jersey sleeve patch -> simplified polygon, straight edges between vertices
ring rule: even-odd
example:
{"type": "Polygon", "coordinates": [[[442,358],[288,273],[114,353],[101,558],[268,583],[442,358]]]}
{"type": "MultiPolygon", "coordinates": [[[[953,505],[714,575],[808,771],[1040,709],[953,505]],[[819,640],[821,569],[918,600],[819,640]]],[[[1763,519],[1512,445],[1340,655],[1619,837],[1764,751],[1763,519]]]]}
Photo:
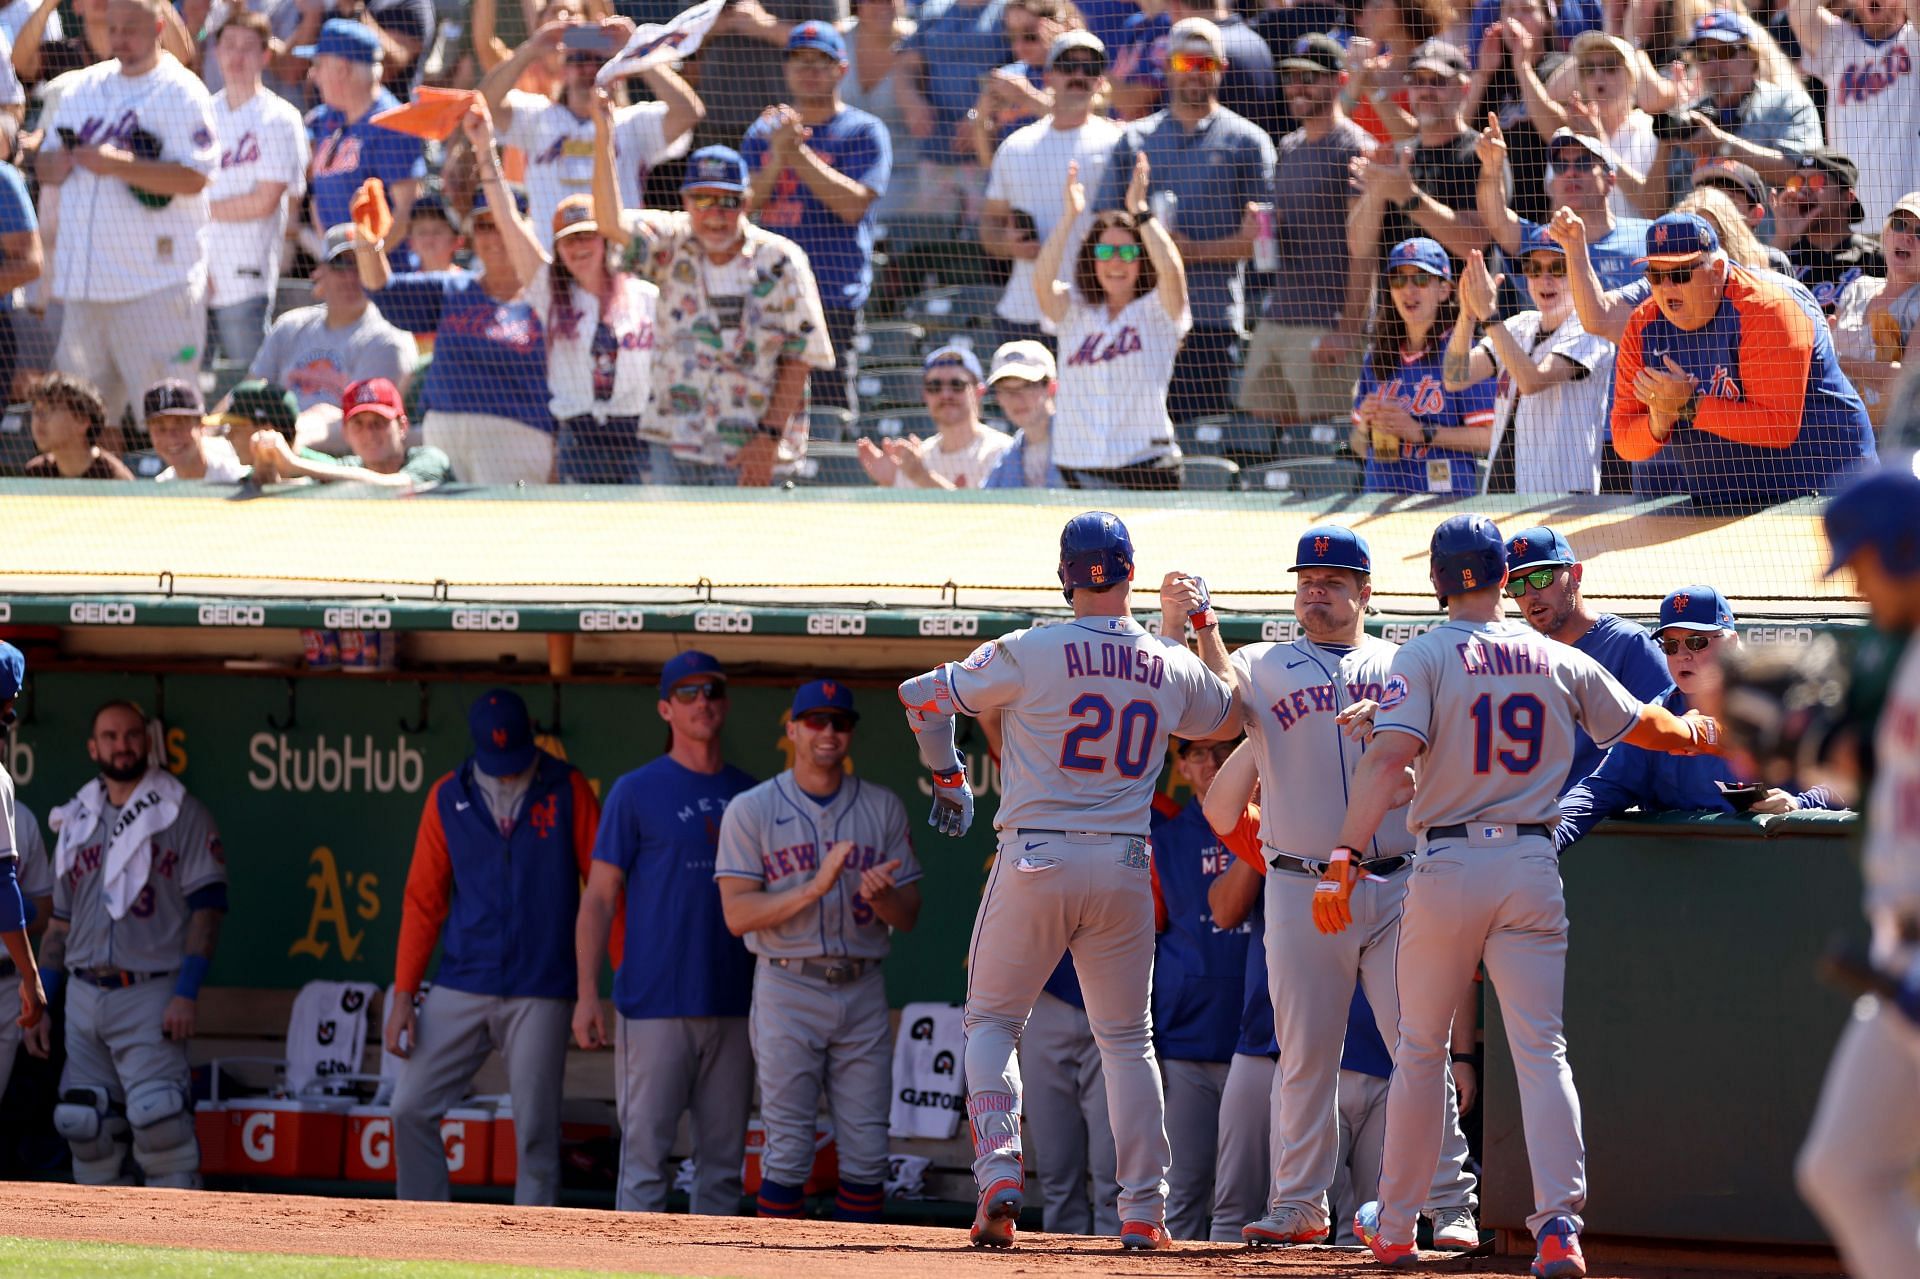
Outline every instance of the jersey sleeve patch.
{"type": "Polygon", "coordinates": [[[978,671],[989,665],[995,658],[998,646],[996,641],[990,640],[979,645],[961,664],[962,668],[971,671],[978,671]]]}
{"type": "Polygon", "coordinates": [[[1384,684],[1379,705],[1381,710],[1391,710],[1396,708],[1407,700],[1410,691],[1405,677],[1400,674],[1391,674],[1384,684]]]}

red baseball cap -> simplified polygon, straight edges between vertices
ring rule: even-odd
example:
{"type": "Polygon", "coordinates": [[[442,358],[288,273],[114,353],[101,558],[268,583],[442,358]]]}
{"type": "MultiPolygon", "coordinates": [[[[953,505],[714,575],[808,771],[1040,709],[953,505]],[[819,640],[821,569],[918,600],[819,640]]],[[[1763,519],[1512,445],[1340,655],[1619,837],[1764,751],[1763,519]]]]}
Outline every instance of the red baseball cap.
{"type": "Polygon", "coordinates": [[[383,378],[371,378],[351,383],[342,396],[342,413],[349,418],[359,412],[375,412],[391,420],[405,420],[404,404],[399,390],[390,380],[383,378]]]}

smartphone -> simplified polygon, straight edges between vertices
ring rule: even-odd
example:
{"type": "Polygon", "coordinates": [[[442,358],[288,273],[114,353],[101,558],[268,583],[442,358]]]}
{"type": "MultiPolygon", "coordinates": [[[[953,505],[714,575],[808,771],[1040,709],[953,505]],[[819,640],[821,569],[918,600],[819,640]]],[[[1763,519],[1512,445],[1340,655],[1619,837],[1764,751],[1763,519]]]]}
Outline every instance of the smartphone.
{"type": "Polygon", "coordinates": [[[568,52],[587,52],[604,55],[612,53],[615,49],[614,37],[609,32],[596,26],[583,24],[571,24],[561,38],[561,47],[568,52]]]}
{"type": "Polygon", "coordinates": [[[1741,784],[1722,782],[1715,782],[1721,795],[1737,812],[1747,812],[1766,792],[1766,788],[1758,783],[1741,784]]]}
{"type": "Polygon", "coordinates": [[[65,126],[60,126],[55,130],[64,148],[71,150],[81,145],[78,135],[72,128],[65,126]]]}

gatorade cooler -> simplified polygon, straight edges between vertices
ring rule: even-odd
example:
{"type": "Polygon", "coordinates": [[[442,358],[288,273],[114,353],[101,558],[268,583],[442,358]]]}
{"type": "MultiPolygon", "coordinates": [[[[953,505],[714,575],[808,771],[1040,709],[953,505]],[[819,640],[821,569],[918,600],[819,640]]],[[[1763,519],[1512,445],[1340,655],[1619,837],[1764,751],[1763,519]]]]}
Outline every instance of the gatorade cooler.
{"type": "Polygon", "coordinates": [[[492,1175],[493,1131],[493,1112],[476,1107],[450,1110],[441,1122],[441,1134],[446,1153],[450,1182],[454,1185],[481,1186],[489,1184],[492,1175]]]}
{"type": "Polygon", "coordinates": [[[346,1106],[336,1100],[264,1098],[233,1098],[226,1103],[228,1122],[226,1156],[228,1172],[291,1178],[326,1179],[341,1177],[343,1168],[343,1150],[347,1123],[346,1106]]]}
{"type": "MultiPolygon", "coordinates": [[[[837,1148],[831,1119],[823,1117],[817,1121],[814,1162],[803,1190],[806,1195],[817,1196],[833,1192],[838,1187],[837,1148]]],[[[761,1119],[755,1118],[750,1120],[747,1128],[743,1172],[744,1191],[749,1195],[757,1194],[763,1179],[762,1159],[765,1143],[765,1129],[761,1119]]]]}
{"type": "Polygon", "coordinates": [[[220,1175],[229,1172],[228,1127],[227,1102],[215,1100],[203,1100],[197,1103],[195,1110],[195,1132],[200,1151],[200,1166],[203,1174],[220,1175]]]}
{"type": "Polygon", "coordinates": [[[503,1099],[493,1108],[492,1135],[492,1151],[490,1169],[490,1185],[512,1187],[517,1181],[517,1139],[511,1102],[503,1099]]]}
{"type": "Polygon", "coordinates": [[[347,1111],[344,1174],[348,1181],[391,1183],[395,1180],[392,1115],[389,1107],[374,1105],[355,1105],[347,1111]]]}

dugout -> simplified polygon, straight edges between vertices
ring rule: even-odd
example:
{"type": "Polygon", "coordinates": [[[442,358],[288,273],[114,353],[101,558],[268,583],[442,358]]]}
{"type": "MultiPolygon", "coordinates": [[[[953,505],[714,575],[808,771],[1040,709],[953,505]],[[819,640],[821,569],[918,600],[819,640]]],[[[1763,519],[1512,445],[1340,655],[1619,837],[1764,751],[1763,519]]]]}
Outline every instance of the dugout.
{"type": "MultiPolygon", "coordinates": [[[[729,755],[759,777],[785,766],[781,720],[792,685],[825,672],[848,677],[863,715],[854,763],[920,811],[926,784],[896,715],[893,680],[1061,608],[1051,573],[1059,524],[1085,505],[1067,494],[730,493],[692,496],[647,490],[569,500],[546,492],[457,489],[401,500],[347,492],[272,495],[0,482],[9,563],[0,570],[0,634],[28,647],[34,672],[5,755],[25,801],[43,814],[90,775],[82,744],[90,711],[107,697],[132,696],[164,720],[167,762],[220,819],[233,873],[232,910],[206,996],[202,1058],[278,1038],[295,988],[315,977],[389,982],[407,861],[425,790],[466,754],[465,705],[490,683],[521,685],[543,734],[602,788],[661,749],[652,678],[670,654],[697,645],[718,654],[736,674],[729,755]],[[393,670],[309,671],[302,630],[367,630],[392,640],[393,670]]],[[[1591,1150],[1592,1234],[1772,1247],[1818,1243],[1819,1231],[1791,1188],[1790,1166],[1846,1005],[1814,984],[1811,958],[1831,930],[1862,931],[1848,821],[1614,823],[1582,846],[1566,867],[1573,926],[1567,1021],[1591,1150]]],[[[1694,516],[1675,506],[1583,498],[1542,505],[1479,503],[1510,529],[1546,521],[1570,535],[1597,603],[1645,619],[1667,589],[1705,579],[1729,595],[1752,642],[1794,642],[1857,612],[1822,569],[1817,507],[1809,501],[1745,519],[1694,516]]],[[[1403,640],[1434,619],[1424,579],[1427,535],[1458,504],[1380,496],[1311,503],[1254,495],[1175,495],[1148,505],[1105,493],[1136,538],[1142,621],[1163,571],[1201,571],[1212,581],[1229,645],[1293,637],[1285,557],[1302,528],[1327,519],[1360,529],[1375,553],[1378,632],[1403,640]]],[[[961,998],[965,942],[988,861],[995,778],[978,739],[962,738],[983,802],[975,832],[960,842],[921,840],[927,909],[886,966],[890,1001],[961,998]]],[[[1529,1191],[1510,1067],[1489,1012],[1484,1225],[1520,1229],[1529,1191]]],[[[571,1055],[569,1096],[611,1097],[611,1056],[571,1055]]]]}

